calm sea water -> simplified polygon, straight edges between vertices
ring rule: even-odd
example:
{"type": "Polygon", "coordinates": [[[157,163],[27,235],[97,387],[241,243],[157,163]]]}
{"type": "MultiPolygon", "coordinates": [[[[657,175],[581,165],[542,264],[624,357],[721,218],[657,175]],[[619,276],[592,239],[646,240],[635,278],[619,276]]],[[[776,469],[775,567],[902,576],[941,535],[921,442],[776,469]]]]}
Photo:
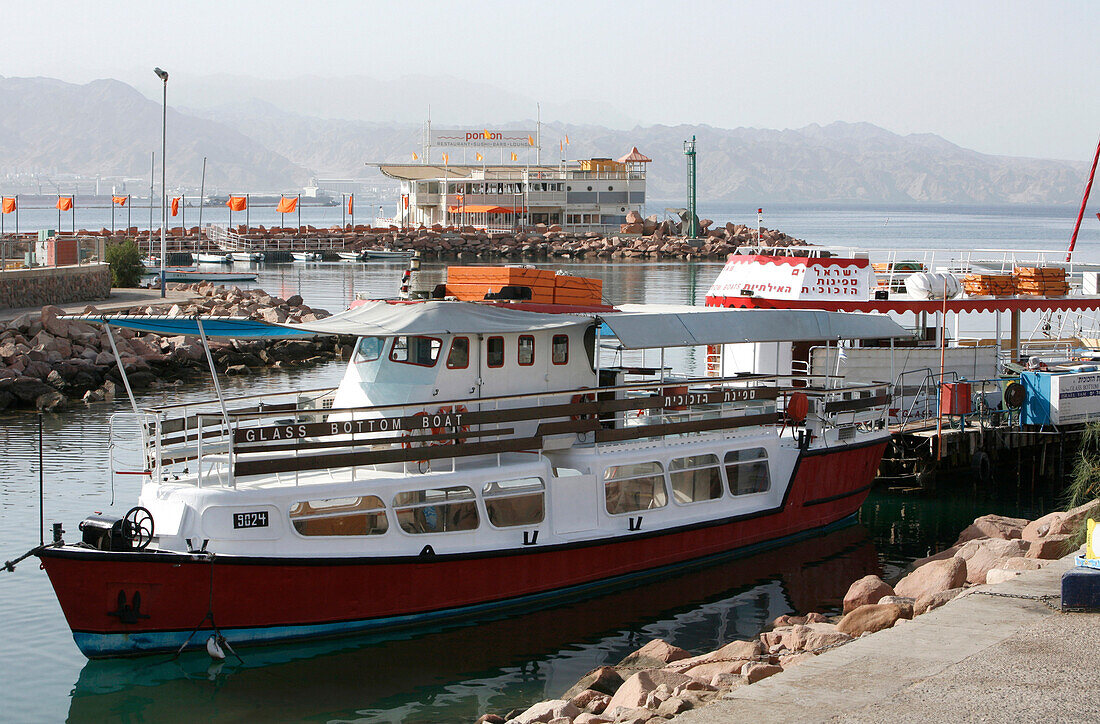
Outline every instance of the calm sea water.
{"type": "MultiPolygon", "coordinates": [[[[560,607],[389,638],[361,637],[331,642],[255,648],[242,651],[246,663],[212,666],[206,654],[150,657],[131,661],[87,662],[77,650],[45,576],[32,559],[14,573],[0,573],[0,670],[3,674],[4,718],[16,721],[234,721],[255,719],[382,722],[469,722],[485,711],[500,712],[559,694],[588,669],[617,660],[655,635],[698,653],[730,640],[754,636],[777,614],[837,609],[850,581],[868,573],[894,574],[911,560],[950,543],[972,518],[988,512],[1035,517],[1053,506],[1051,492],[1019,492],[1010,484],[982,490],[964,478],[949,482],[948,494],[931,496],[876,489],[861,511],[860,524],[820,537],[560,607]]],[[[765,224],[813,242],[866,247],[931,248],[1065,248],[1075,211],[1070,209],[1025,209],[780,207],[766,210],[765,224]]],[[[76,523],[93,511],[125,512],[137,497],[133,481],[112,485],[105,472],[110,414],[126,409],[117,401],[44,418],[45,521],[64,521],[70,539],[77,536],[76,523]]],[[[0,560],[12,558],[38,543],[38,456],[36,415],[11,414],[0,417],[4,466],[0,467],[0,560]]],[[[387,296],[397,292],[400,263],[258,266],[259,286],[283,296],[300,292],[310,305],[336,310],[358,295],[387,296]]],[[[605,280],[605,297],[616,302],[699,303],[720,267],[719,263],[678,263],[554,264],[605,280]]],[[[230,392],[300,389],[335,384],[343,369],[335,362],[312,370],[223,379],[230,392]]],[[[197,384],[142,395],[149,404],[210,396],[208,385],[197,384]]],[[[755,208],[703,207],[704,216],[755,224],[755,208]]],[[[1088,254],[1100,252],[1100,223],[1087,219],[1078,245],[1088,254]]],[[[442,266],[425,264],[424,283],[442,280],[442,266]]]]}

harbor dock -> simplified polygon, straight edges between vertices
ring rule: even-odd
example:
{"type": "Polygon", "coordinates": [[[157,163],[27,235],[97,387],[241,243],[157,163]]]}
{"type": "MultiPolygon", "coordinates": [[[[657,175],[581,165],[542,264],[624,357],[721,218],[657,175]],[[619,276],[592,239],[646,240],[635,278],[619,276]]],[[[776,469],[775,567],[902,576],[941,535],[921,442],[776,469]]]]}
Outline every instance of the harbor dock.
{"type": "Polygon", "coordinates": [[[1100,667],[1100,628],[1095,615],[1057,612],[1038,599],[1052,595],[1056,607],[1062,573],[1072,567],[1074,554],[1002,583],[976,587],[943,606],[897,626],[854,641],[752,685],[740,687],[706,705],[674,717],[676,724],[714,724],[739,721],[770,722],[858,721],[863,722],[922,721],[1090,721],[1096,717],[1100,686],[1090,673],[1100,667]]]}

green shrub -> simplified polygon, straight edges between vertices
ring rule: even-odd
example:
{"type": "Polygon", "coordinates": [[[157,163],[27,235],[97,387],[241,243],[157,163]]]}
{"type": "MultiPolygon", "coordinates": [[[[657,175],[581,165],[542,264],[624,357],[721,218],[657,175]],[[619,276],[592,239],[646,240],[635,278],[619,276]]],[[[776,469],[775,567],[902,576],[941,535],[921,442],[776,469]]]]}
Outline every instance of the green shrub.
{"type": "Polygon", "coordinates": [[[135,287],[139,285],[144,269],[141,259],[141,253],[133,240],[126,240],[121,242],[109,245],[106,250],[106,258],[111,270],[112,286],[117,287],[135,287]]]}

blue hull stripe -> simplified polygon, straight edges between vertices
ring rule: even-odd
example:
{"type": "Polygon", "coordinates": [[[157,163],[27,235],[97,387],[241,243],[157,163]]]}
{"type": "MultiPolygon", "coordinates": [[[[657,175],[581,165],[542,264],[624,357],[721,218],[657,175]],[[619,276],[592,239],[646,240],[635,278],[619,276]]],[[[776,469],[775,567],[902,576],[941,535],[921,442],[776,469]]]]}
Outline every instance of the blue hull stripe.
{"type": "MultiPolygon", "coordinates": [[[[611,589],[693,567],[702,567],[725,560],[742,557],[842,528],[854,523],[857,513],[825,526],[722,553],[579,585],[491,602],[422,613],[331,623],[220,629],[232,646],[325,637],[389,629],[408,628],[521,607],[527,610],[548,605],[557,601],[595,593],[603,589],[611,589]]],[[[212,630],[204,627],[193,634],[188,630],[104,634],[73,631],[74,639],[80,650],[90,659],[178,650],[190,638],[189,647],[203,647],[212,630]]]]}

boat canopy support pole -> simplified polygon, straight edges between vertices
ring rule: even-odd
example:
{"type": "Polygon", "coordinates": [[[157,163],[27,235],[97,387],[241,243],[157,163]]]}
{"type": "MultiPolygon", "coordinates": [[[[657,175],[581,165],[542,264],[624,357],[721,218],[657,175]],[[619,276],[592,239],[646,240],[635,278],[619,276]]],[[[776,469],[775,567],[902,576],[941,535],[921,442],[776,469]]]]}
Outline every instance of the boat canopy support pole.
{"type": "Polygon", "coordinates": [[[104,323],[110,345],[115,358],[126,391],[135,415],[139,414],[139,410],[129,382],[125,368],[118,351],[114,337],[109,323],[104,323]]]}
{"type": "Polygon", "coordinates": [[[196,316],[196,322],[205,354],[209,365],[212,378],[222,415],[224,425],[226,426],[227,435],[231,434],[230,426],[224,398],[212,356],[209,347],[207,338],[200,318],[196,316]]]}
{"type": "Polygon", "coordinates": [[[1020,312],[1017,308],[1010,311],[1010,334],[1009,349],[1014,362],[1018,357],[1020,350],[1020,312]]]}

